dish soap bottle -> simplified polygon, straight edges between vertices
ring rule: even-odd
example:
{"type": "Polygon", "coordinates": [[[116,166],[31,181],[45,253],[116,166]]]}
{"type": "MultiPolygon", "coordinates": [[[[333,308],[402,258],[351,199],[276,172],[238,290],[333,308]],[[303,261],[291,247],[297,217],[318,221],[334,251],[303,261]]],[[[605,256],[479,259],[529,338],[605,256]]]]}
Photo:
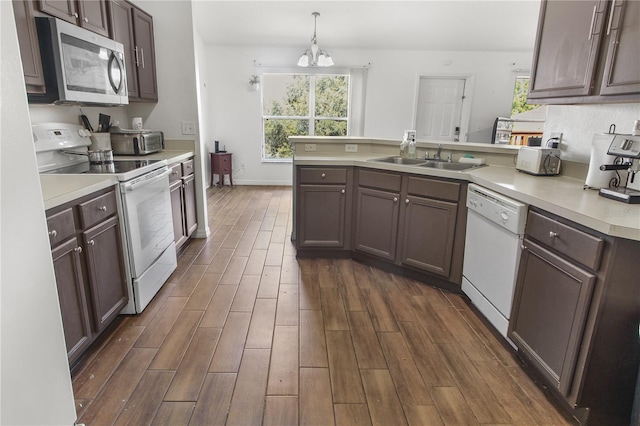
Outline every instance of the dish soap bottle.
{"type": "Polygon", "coordinates": [[[416,157],[416,146],[415,137],[414,137],[408,140],[407,157],[411,159],[415,159],[416,157]]]}

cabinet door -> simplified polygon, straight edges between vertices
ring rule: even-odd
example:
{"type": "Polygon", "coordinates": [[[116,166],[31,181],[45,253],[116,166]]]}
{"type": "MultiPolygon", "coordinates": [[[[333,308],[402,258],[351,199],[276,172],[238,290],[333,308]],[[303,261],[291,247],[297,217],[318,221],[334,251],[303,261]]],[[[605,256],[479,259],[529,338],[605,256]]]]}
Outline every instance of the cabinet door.
{"type": "Polygon", "coordinates": [[[114,40],[123,44],[127,77],[127,86],[129,98],[139,98],[137,69],[135,50],[134,34],[132,13],[133,7],[128,3],[122,0],[112,0],[110,3],[110,29],[111,35],[114,40]]]}
{"type": "Polygon", "coordinates": [[[125,273],[119,223],[117,217],[113,217],[82,233],[86,250],[87,269],[89,278],[96,331],[100,331],[117,316],[128,301],[128,290],[125,273]]]}
{"type": "Polygon", "coordinates": [[[158,101],[156,74],[154,42],[153,23],[152,17],[143,12],[138,9],[134,8],[133,13],[134,36],[138,59],[137,64],[139,97],[146,100],[158,101]]]}
{"type": "Polygon", "coordinates": [[[582,336],[596,276],[572,264],[525,238],[525,245],[520,264],[509,329],[509,337],[542,374],[566,396],[571,391],[572,379],[581,344],[582,336]]]}
{"type": "Polygon", "coordinates": [[[183,192],[182,179],[173,183],[170,187],[170,195],[172,211],[172,217],[174,232],[174,240],[177,248],[183,245],[187,238],[187,234],[184,226],[185,220],[184,222],[183,197],[183,192]]]}
{"type": "Polygon", "coordinates": [[[605,95],[640,93],[640,2],[634,1],[615,0],[611,3],[605,34],[609,35],[606,47],[606,60],[600,94],[605,95]]]}
{"type": "Polygon", "coordinates": [[[26,85],[27,93],[45,93],[46,89],[39,47],[39,44],[33,11],[34,4],[30,0],[13,0],[14,13],[16,24],[21,58],[26,85]]]}
{"type": "Polygon", "coordinates": [[[604,27],[607,2],[603,0],[566,1],[560,0],[543,0],[540,13],[528,99],[537,99],[550,97],[581,96],[592,94],[601,35],[604,27]]]}
{"type": "Polygon", "coordinates": [[[419,197],[407,196],[404,201],[401,227],[402,231],[400,237],[401,251],[400,258],[402,263],[447,277],[450,273],[457,214],[457,204],[453,203],[419,197]]]}
{"type": "Polygon", "coordinates": [[[359,187],[357,191],[356,204],[356,219],[355,248],[360,251],[375,255],[384,259],[395,261],[399,207],[399,194],[372,189],[359,187]]]}
{"type": "Polygon", "coordinates": [[[84,0],[78,2],[79,13],[80,17],[80,26],[86,29],[107,37],[109,37],[109,31],[107,13],[107,2],[104,0],[84,0]]]}
{"type": "Polygon", "coordinates": [[[189,236],[194,232],[197,227],[196,204],[195,177],[193,174],[183,179],[183,196],[185,223],[185,228],[187,236],[189,236]]]}
{"type": "Polygon", "coordinates": [[[346,185],[300,185],[298,192],[299,211],[297,240],[300,247],[326,247],[341,248],[345,247],[346,195],[346,185]]]}
{"type": "Polygon", "coordinates": [[[40,11],[47,14],[58,18],[77,25],[79,16],[75,0],[39,0],[39,7],[40,11]]]}
{"type": "Polygon", "coordinates": [[[68,357],[71,364],[88,346],[91,341],[91,332],[87,300],[85,293],[85,282],[83,278],[81,259],[80,254],[82,250],[75,237],[52,250],[53,263],[57,286],[61,313],[68,357]]]}

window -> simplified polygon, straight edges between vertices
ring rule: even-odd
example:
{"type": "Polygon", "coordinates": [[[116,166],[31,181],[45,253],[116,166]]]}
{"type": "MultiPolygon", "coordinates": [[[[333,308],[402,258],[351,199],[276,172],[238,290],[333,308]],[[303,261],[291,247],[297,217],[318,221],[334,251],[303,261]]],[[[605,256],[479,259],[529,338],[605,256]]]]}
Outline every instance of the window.
{"type": "Polygon", "coordinates": [[[511,115],[517,114],[535,109],[539,107],[539,105],[527,104],[527,93],[528,95],[530,77],[526,76],[517,76],[515,80],[513,99],[512,104],[511,115]]]}
{"type": "Polygon", "coordinates": [[[266,74],[262,77],[262,110],[263,132],[262,157],[264,161],[279,161],[292,158],[292,149],[288,140],[288,136],[346,136],[348,127],[349,75],[266,74]]]}

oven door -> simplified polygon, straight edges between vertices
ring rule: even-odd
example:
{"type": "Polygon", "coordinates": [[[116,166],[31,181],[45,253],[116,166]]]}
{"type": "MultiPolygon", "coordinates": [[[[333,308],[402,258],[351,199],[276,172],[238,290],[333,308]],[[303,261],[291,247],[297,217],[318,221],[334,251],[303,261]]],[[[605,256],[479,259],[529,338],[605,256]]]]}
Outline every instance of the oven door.
{"type": "Polygon", "coordinates": [[[121,183],[121,189],[131,270],[132,277],[135,279],[141,276],[163,253],[174,241],[174,236],[169,187],[169,178],[170,170],[165,167],[135,179],[121,183]]]}

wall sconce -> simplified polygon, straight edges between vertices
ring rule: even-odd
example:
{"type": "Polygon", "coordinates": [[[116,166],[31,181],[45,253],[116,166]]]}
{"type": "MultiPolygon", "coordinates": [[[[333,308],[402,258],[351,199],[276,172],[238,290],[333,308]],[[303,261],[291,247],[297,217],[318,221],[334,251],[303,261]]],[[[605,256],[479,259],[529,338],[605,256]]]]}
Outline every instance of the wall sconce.
{"type": "Polygon", "coordinates": [[[252,75],[252,77],[249,82],[251,91],[259,91],[260,87],[260,81],[258,76],[254,75],[252,75]]]}

